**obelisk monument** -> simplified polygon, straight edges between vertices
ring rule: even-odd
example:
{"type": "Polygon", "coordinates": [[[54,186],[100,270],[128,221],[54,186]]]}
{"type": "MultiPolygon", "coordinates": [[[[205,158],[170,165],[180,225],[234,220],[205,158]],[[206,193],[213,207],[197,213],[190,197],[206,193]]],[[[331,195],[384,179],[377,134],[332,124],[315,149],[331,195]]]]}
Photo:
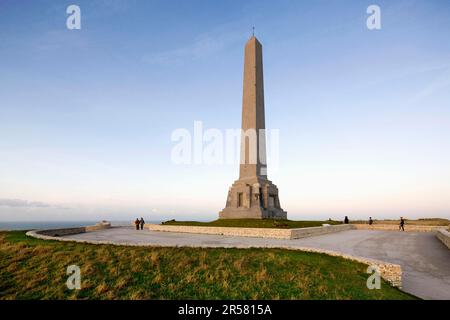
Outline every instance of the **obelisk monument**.
{"type": "Polygon", "coordinates": [[[248,41],[245,47],[243,91],[240,171],[239,179],[229,188],[226,206],[219,214],[220,219],[287,219],[287,213],[281,209],[277,187],[267,179],[266,147],[263,70],[262,45],[253,35],[248,41]]]}

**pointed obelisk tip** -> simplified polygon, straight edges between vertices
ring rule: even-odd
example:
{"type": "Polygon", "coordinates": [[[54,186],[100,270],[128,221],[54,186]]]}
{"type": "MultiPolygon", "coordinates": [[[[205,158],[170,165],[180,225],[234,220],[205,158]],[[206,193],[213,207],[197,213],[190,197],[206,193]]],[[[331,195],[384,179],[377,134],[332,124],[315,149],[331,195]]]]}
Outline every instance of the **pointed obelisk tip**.
{"type": "Polygon", "coordinates": [[[255,33],[255,28],[253,25],[252,30],[252,34],[247,43],[248,44],[252,42],[256,42],[256,43],[260,44],[259,40],[256,38],[255,33]]]}

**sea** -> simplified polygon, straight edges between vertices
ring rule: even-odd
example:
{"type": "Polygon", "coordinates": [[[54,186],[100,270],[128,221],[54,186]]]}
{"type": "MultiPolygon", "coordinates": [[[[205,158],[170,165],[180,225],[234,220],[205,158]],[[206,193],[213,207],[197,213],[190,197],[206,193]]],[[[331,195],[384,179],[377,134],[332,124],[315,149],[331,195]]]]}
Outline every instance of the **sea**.
{"type": "MultiPolygon", "coordinates": [[[[24,221],[26,222],[18,221],[8,221],[6,222],[0,221],[0,231],[24,230],[47,229],[67,228],[74,227],[80,227],[94,225],[99,221],[88,221],[84,220],[82,221],[24,221]]],[[[131,226],[134,221],[108,221],[114,226],[131,226]]],[[[159,224],[162,221],[146,221],[146,223],[155,223],[159,224]]]]}

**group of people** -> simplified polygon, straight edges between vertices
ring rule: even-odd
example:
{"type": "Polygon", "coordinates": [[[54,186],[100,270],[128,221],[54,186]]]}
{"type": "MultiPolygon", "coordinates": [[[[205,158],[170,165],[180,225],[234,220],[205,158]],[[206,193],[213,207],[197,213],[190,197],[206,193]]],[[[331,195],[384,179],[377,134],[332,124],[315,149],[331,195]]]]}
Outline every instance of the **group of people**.
{"type": "MultiPolygon", "coordinates": [[[[400,217],[399,230],[400,231],[405,231],[404,227],[405,223],[405,219],[402,217],[400,217]]],[[[349,221],[348,216],[345,216],[344,220],[344,224],[349,224],[349,221]]],[[[368,225],[373,225],[373,221],[372,217],[369,217],[368,225]]]]}
{"type": "MultiPolygon", "coordinates": [[[[400,231],[405,231],[404,227],[405,223],[405,219],[402,217],[400,217],[399,230],[400,231]]],[[[373,222],[372,217],[369,217],[369,221],[368,223],[369,225],[373,225],[373,222]]]]}
{"type": "Polygon", "coordinates": [[[137,231],[138,230],[143,230],[143,229],[145,222],[143,218],[141,217],[139,220],[137,217],[134,223],[137,231]]]}

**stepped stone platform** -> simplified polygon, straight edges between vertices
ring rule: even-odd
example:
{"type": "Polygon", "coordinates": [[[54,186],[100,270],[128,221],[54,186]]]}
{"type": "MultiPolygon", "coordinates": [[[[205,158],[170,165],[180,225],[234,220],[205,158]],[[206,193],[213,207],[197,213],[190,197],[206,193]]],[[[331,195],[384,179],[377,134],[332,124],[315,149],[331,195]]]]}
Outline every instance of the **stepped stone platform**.
{"type": "Polygon", "coordinates": [[[259,228],[237,227],[224,227],[202,226],[167,225],[155,224],[149,224],[145,227],[152,231],[171,232],[205,234],[211,234],[231,236],[246,237],[268,238],[281,239],[297,239],[343,231],[355,229],[353,225],[348,224],[338,225],[330,225],[318,227],[293,228],[289,229],[275,228],[259,228]]]}

